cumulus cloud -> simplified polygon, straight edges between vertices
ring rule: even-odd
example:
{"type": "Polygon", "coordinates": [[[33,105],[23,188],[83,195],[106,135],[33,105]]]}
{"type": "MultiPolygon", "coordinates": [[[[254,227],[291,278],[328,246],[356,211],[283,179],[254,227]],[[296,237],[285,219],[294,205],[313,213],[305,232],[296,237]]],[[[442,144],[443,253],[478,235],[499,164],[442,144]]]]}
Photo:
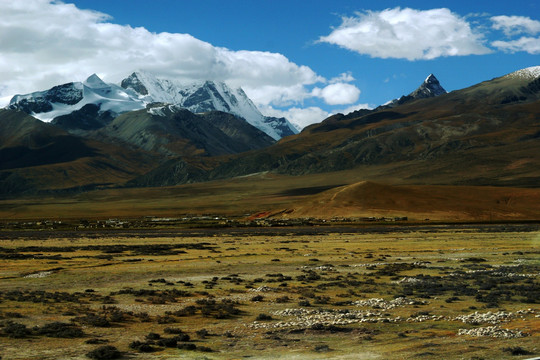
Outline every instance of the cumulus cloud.
{"type": "Polygon", "coordinates": [[[89,10],[82,10],[73,5],[45,0],[0,1],[0,78],[2,82],[0,98],[10,95],[45,89],[61,83],[83,79],[95,72],[106,81],[117,82],[128,75],[130,71],[141,69],[153,72],[156,76],[185,80],[197,80],[208,79],[225,81],[233,86],[242,86],[248,95],[258,104],[281,104],[297,102],[311,96],[306,87],[326,80],[306,66],[295,64],[281,54],[258,51],[234,51],[202,41],[188,34],[168,33],[153,33],[144,28],[111,23],[109,15],[89,10]]]}
{"type": "Polygon", "coordinates": [[[286,118],[300,131],[307,126],[312,124],[319,123],[330,116],[337,113],[348,114],[354,111],[362,109],[373,109],[369,104],[356,104],[346,108],[337,110],[330,112],[324,110],[318,107],[310,107],[302,108],[294,107],[284,110],[280,109],[276,109],[270,106],[264,107],[263,112],[269,116],[282,117],[286,118]]]}
{"type": "Polygon", "coordinates": [[[261,109],[263,112],[269,116],[280,117],[285,117],[294,125],[297,130],[301,131],[305,127],[312,124],[321,122],[332,114],[318,107],[306,107],[304,108],[292,107],[286,110],[278,109],[268,106],[261,109]]]}
{"type": "Polygon", "coordinates": [[[337,111],[338,112],[346,115],[354,111],[364,109],[372,109],[373,107],[366,103],[361,103],[363,104],[357,104],[353,105],[341,110],[337,111]]]}
{"type": "Polygon", "coordinates": [[[341,74],[340,75],[329,80],[329,83],[350,82],[355,80],[355,79],[352,75],[352,73],[350,72],[346,72],[341,74]]]}
{"type": "Polygon", "coordinates": [[[502,30],[507,36],[511,36],[524,33],[528,34],[533,35],[540,33],[540,21],[534,20],[528,17],[520,16],[495,16],[490,18],[493,23],[492,27],[496,30],[502,30]]]}
{"type": "Polygon", "coordinates": [[[361,92],[357,87],[351,84],[343,83],[333,83],[321,89],[320,88],[316,88],[312,90],[312,95],[322,98],[326,104],[331,105],[338,105],[351,104],[357,101],[359,96],[361,92]]]}
{"type": "Polygon", "coordinates": [[[534,20],[528,17],[520,16],[495,16],[490,18],[493,29],[502,31],[507,36],[507,40],[498,40],[491,43],[492,46],[502,51],[510,53],[521,52],[526,52],[533,55],[540,54],[540,38],[537,38],[529,36],[523,36],[517,39],[510,39],[510,38],[521,34],[534,35],[540,33],[540,21],[534,20]]]}
{"type": "Polygon", "coordinates": [[[496,41],[492,42],[492,46],[506,52],[513,53],[523,51],[533,55],[540,54],[540,38],[526,37],[521,37],[520,39],[508,41],[496,41]]]}
{"type": "Polygon", "coordinates": [[[356,12],[354,17],[342,17],[342,24],[327,36],[320,37],[319,41],[337,45],[350,50],[373,57],[384,58],[401,58],[410,60],[429,59],[447,56],[457,56],[486,54],[492,52],[484,44],[484,34],[474,31],[466,20],[445,8],[426,10],[418,10],[407,8],[402,9],[398,7],[393,9],[387,9],[379,12],[375,11],[356,12]]]}

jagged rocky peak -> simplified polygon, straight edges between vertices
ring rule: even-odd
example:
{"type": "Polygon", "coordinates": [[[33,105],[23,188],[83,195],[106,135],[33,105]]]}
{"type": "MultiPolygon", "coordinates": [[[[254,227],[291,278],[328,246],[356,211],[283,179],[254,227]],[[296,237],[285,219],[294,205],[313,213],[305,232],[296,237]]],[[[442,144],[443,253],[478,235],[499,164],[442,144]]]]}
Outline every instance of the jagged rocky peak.
{"type": "Polygon", "coordinates": [[[398,99],[394,99],[386,104],[379,107],[378,109],[383,109],[395,107],[409,102],[415,100],[433,97],[439,96],[448,93],[441,85],[438,79],[431,73],[420,86],[414,91],[407,95],[402,96],[398,99]]]}
{"type": "Polygon", "coordinates": [[[200,113],[217,110],[236,115],[244,119],[250,124],[263,131],[276,140],[284,136],[291,135],[299,132],[285,119],[277,119],[264,116],[241,88],[231,88],[225,82],[209,80],[182,81],[157,77],[145,71],[137,70],[121,82],[121,87],[127,90],[132,90],[139,95],[139,99],[147,103],[156,102],[174,104],[185,108],[195,113],[200,113]]]}
{"type": "Polygon", "coordinates": [[[424,98],[437,96],[448,93],[441,85],[438,79],[431,73],[426,79],[420,86],[420,87],[410,94],[408,95],[416,99],[424,98]]]}
{"type": "Polygon", "coordinates": [[[141,78],[141,72],[136,71],[138,72],[133,72],[131,75],[126,78],[122,80],[121,84],[120,84],[122,88],[127,89],[132,89],[136,92],[142,95],[148,95],[148,90],[144,85],[140,78],[141,78]]]}

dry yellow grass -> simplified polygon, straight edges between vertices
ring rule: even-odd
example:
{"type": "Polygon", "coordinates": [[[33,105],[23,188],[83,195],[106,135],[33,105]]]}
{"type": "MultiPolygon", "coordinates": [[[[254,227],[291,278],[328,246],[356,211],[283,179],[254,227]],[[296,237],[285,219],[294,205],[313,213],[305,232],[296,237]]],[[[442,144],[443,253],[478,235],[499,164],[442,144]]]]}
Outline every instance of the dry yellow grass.
{"type": "Polygon", "coordinates": [[[102,327],[82,324],[85,338],[61,339],[35,335],[20,339],[0,335],[3,344],[0,355],[8,359],[34,359],[85,358],[84,354],[100,345],[84,343],[89,339],[105,340],[130,358],[151,359],[185,358],[234,359],[248,356],[259,359],[417,359],[506,358],[503,348],[519,346],[537,355],[540,325],[538,304],[527,302],[517,289],[507,298],[501,295],[496,306],[477,299],[474,295],[457,294],[458,300],[446,301],[461,290],[456,289],[424,296],[421,288],[413,288],[406,298],[417,301],[416,305],[405,304],[385,309],[354,303],[381,297],[386,304],[407,291],[405,286],[395,282],[404,278],[424,279],[428,276],[446,286],[457,280],[484,295],[506,288],[480,289],[483,282],[502,279],[495,270],[516,272],[514,285],[538,291],[538,282],[540,234],[536,225],[491,226],[375,227],[333,230],[329,228],[190,230],[43,232],[2,232],[0,272],[0,323],[14,321],[30,328],[56,321],[69,322],[88,313],[109,318],[112,326],[102,327]],[[456,335],[460,329],[490,326],[485,323],[467,324],[451,319],[459,315],[500,311],[513,312],[530,308],[536,312],[511,317],[497,324],[504,328],[524,331],[530,336],[510,339],[456,335]],[[135,340],[144,341],[150,331],[169,338],[164,329],[168,327],[180,328],[191,337],[190,343],[201,349],[212,348],[210,353],[154,345],[156,352],[143,353],[128,346],[135,340]],[[223,317],[199,312],[185,316],[174,313],[190,305],[205,307],[196,302],[203,299],[231,301],[241,313],[223,317]],[[331,325],[336,313],[377,312],[379,321],[331,325]],[[323,311],[328,317],[314,320],[318,315],[283,315],[286,308],[323,311]],[[74,295],[78,300],[63,297],[43,302],[36,291],[74,295]],[[413,314],[445,317],[421,322],[404,321],[413,314]],[[133,294],[116,292],[128,288],[156,292],[133,294]],[[123,312],[123,318],[112,321],[110,308],[123,312]],[[260,313],[270,315],[274,320],[255,321],[260,313]],[[466,278],[467,271],[476,271],[482,278],[466,278]],[[201,338],[196,333],[205,328],[211,335],[201,338]],[[255,295],[262,295],[262,302],[251,301],[255,295]],[[44,277],[24,277],[42,272],[44,277]],[[167,297],[175,289],[176,295],[167,297]],[[398,316],[404,320],[393,321],[398,316]]]}

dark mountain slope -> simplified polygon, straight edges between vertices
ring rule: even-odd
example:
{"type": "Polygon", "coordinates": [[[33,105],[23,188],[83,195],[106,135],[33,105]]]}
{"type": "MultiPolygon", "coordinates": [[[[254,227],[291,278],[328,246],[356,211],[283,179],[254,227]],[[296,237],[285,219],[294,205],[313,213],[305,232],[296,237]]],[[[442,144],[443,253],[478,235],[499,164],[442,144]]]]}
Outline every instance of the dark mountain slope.
{"type": "Polygon", "coordinates": [[[133,177],[148,171],[152,163],[151,159],[143,154],[136,153],[117,146],[85,139],[69,134],[63,130],[51,124],[42,122],[21,111],[11,110],[0,110],[0,195],[5,195],[17,193],[32,193],[44,190],[65,190],[71,188],[90,188],[100,185],[123,182],[133,177]]]}
{"type": "MultiPolygon", "coordinates": [[[[393,108],[374,111],[352,118],[338,115],[307,128],[300,134],[285,138],[270,147],[224,159],[204,175],[186,181],[226,178],[266,171],[295,175],[328,172],[355,168],[380,167],[383,174],[399,179],[403,182],[429,184],[464,184],[538,186],[540,182],[540,108],[540,92],[537,78],[515,76],[511,74],[469,88],[435,97],[414,100],[393,108]]],[[[169,178],[165,174],[172,174],[168,164],[152,173],[162,172],[160,178],[168,178],[167,183],[174,183],[175,177],[169,178]]]]}
{"type": "Polygon", "coordinates": [[[21,111],[5,110],[0,110],[0,170],[8,169],[73,161],[81,157],[92,156],[96,155],[96,150],[89,146],[81,139],[71,135],[52,125],[44,123],[32,117],[21,111]]]}
{"type": "Polygon", "coordinates": [[[168,156],[212,156],[237,153],[268,146],[274,143],[273,139],[248,123],[243,119],[231,114],[215,111],[202,114],[195,114],[185,109],[172,105],[156,105],[151,108],[124,114],[118,117],[107,126],[97,133],[98,138],[108,138],[115,142],[121,141],[135,148],[168,156]]]}

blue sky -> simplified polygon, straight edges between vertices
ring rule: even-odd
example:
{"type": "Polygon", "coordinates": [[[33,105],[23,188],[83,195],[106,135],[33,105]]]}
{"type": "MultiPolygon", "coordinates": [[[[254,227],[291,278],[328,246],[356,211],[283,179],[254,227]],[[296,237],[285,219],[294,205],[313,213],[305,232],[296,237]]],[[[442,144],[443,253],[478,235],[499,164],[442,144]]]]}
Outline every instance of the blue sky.
{"type": "Polygon", "coordinates": [[[225,81],[233,86],[242,86],[265,115],[284,115],[300,127],[323,119],[330,114],[368,106],[373,107],[412,91],[432,72],[449,92],[526,67],[540,65],[540,4],[537,0],[479,1],[354,1],[244,0],[240,1],[114,0],[83,0],[59,2],[32,0],[17,2],[0,0],[0,74],[0,98],[6,99],[15,94],[45,89],[60,83],[81,80],[95,72],[106,81],[117,82],[134,70],[143,68],[159,76],[190,80],[207,78],[225,81]]]}

